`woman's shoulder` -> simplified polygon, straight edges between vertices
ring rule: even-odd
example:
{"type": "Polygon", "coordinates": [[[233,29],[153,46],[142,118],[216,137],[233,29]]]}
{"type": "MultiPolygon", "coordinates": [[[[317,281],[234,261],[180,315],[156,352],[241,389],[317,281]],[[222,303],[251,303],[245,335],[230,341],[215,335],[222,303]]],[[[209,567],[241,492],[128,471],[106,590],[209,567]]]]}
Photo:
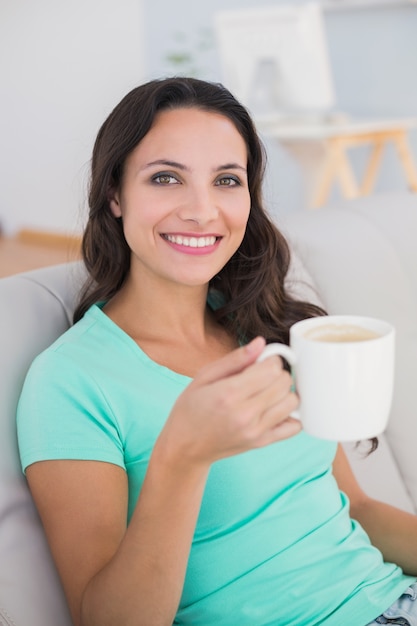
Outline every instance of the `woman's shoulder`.
{"type": "Polygon", "coordinates": [[[100,305],[93,305],[84,316],[61,335],[35,358],[34,364],[41,363],[43,364],[70,361],[89,364],[89,362],[105,358],[106,353],[116,354],[127,341],[122,332],[104,313],[100,305]]]}

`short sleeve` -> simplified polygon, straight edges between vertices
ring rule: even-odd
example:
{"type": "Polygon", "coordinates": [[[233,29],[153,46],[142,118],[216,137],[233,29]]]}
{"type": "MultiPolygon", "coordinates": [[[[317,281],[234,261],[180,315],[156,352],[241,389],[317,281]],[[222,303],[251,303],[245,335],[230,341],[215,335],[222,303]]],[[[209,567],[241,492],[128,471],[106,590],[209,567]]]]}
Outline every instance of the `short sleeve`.
{"type": "Polygon", "coordinates": [[[18,444],[23,471],[32,463],[43,460],[69,459],[74,460],[94,460],[112,463],[125,468],[123,451],[124,447],[117,421],[103,391],[95,380],[94,373],[87,370],[83,365],[61,350],[47,350],[34,361],[28,372],[18,404],[17,417],[18,444]]]}

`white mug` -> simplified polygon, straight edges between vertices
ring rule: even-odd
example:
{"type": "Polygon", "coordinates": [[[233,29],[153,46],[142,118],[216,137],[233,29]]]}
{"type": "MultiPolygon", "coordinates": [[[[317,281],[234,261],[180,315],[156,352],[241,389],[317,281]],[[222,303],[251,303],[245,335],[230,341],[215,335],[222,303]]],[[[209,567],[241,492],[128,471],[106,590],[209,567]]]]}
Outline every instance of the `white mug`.
{"type": "Polygon", "coordinates": [[[355,315],[334,315],[306,319],[296,323],[290,329],[290,347],[283,344],[274,343],[267,345],[258,360],[263,360],[272,355],[279,355],[286,359],[292,368],[297,392],[300,398],[299,410],[291,415],[300,419],[305,431],[319,438],[337,441],[357,441],[377,436],[385,430],[388,420],[392,401],[394,372],[395,328],[386,321],[355,315]]]}

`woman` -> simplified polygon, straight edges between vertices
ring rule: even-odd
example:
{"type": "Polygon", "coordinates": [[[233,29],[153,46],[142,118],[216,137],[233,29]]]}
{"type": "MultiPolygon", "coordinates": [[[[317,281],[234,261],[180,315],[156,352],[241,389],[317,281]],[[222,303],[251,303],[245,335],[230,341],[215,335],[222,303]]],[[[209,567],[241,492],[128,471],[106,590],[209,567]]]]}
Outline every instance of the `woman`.
{"type": "Polygon", "coordinates": [[[100,128],[93,152],[89,218],[83,241],[84,258],[90,276],[75,314],[76,324],[34,362],[26,380],[17,415],[22,463],[57,565],[75,626],[191,624],[195,626],[337,625],[366,626],[398,598],[413,607],[417,553],[417,525],[414,517],[367,498],[357,485],[341,449],[300,432],[300,424],[289,416],[298,403],[289,374],[276,358],[257,361],[267,341],[288,341],[288,329],[296,320],[325,313],[317,307],[292,299],[283,286],[289,265],[289,248],[262,208],[261,191],[264,162],[261,145],[247,112],[224,87],[193,79],[177,78],[151,82],[129,92],[100,128]]]}

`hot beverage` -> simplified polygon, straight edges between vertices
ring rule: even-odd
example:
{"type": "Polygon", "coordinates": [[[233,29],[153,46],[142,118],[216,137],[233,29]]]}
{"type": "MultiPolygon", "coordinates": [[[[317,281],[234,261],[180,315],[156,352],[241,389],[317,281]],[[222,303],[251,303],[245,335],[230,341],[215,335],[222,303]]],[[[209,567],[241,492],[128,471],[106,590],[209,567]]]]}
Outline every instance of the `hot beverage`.
{"type": "Polygon", "coordinates": [[[309,329],[304,335],[306,339],[323,342],[357,342],[371,340],[380,337],[380,334],[370,329],[356,325],[350,324],[322,324],[324,325],[309,329]]]}

